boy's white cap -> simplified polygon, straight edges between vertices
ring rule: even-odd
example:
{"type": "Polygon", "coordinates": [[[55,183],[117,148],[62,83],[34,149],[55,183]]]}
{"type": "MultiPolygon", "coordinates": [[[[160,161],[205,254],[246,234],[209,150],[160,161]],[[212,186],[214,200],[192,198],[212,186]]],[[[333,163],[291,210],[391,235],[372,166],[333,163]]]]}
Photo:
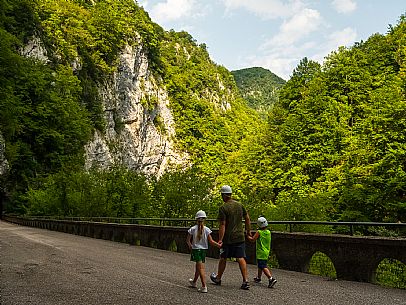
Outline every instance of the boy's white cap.
{"type": "Polygon", "coordinates": [[[257,225],[261,228],[267,227],[268,226],[268,222],[267,222],[266,218],[261,216],[262,217],[259,217],[257,221],[257,225]]]}
{"type": "Polygon", "coordinates": [[[206,214],[203,210],[199,210],[196,214],[195,219],[203,218],[207,218],[206,214]]]}

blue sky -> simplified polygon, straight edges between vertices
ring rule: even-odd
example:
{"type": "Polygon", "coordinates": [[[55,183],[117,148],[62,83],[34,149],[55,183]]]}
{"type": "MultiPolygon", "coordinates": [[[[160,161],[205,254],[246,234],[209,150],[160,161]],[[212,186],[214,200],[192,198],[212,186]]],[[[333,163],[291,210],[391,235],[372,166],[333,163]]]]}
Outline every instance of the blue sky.
{"type": "Polygon", "coordinates": [[[138,0],[137,2],[149,13],[152,20],[167,30],[172,29],[176,31],[186,30],[200,43],[205,43],[213,61],[231,70],[257,66],[265,67],[286,80],[291,76],[293,70],[302,58],[307,57],[322,63],[324,57],[341,46],[351,46],[356,42],[366,39],[374,33],[386,34],[389,24],[395,25],[401,15],[406,13],[406,0],[400,0],[138,0]]]}

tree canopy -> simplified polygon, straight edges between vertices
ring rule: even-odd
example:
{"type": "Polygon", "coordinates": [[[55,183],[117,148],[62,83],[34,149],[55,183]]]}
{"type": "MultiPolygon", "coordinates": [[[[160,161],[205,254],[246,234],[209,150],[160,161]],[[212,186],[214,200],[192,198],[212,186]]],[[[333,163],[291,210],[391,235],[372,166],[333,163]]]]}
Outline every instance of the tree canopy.
{"type": "Polygon", "coordinates": [[[386,35],[372,35],[367,41],[358,43],[350,48],[341,48],[329,55],[323,66],[305,57],[294,71],[292,77],[280,91],[279,99],[269,113],[268,129],[257,146],[259,150],[252,159],[243,163],[260,175],[260,181],[266,181],[263,187],[271,206],[269,213],[274,217],[301,220],[317,219],[387,221],[405,221],[406,209],[405,148],[406,112],[404,60],[405,17],[401,16],[398,26],[392,27],[386,35]],[[259,164],[259,156],[263,163],[259,164]]]}
{"type": "MultiPolygon", "coordinates": [[[[234,196],[245,204],[253,217],[261,214],[271,219],[406,221],[406,101],[405,97],[406,81],[406,20],[402,15],[397,25],[391,26],[385,35],[377,34],[348,48],[340,48],[328,56],[323,64],[303,58],[286,83],[271,72],[259,67],[231,72],[211,60],[204,44],[200,44],[187,32],[166,31],[151,21],[147,13],[133,1],[37,0],[3,0],[0,4],[0,131],[5,139],[6,157],[10,167],[9,173],[1,178],[2,187],[7,192],[8,211],[37,214],[185,217],[192,216],[196,209],[204,208],[214,214],[219,203],[218,188],[221,184],[230,184],[236,192],[234,196]],[[177,147],[191,155],[191,167],[187,170],[172,170],[157,180],[118,166],[108,171],[83,171],[83,148],[95,128],[103,132],[105,125],[97,86],[116,71],[119,53],[126,44],[139,45],[146,49],[151,71],[168,94],[175,122],[177,147]],[[47,62],[24,56],[21,51],[34,37],[40,38],[47,53],[47,62]]],[[[152,101],[144,107],[156,107],[152,101]]]]}

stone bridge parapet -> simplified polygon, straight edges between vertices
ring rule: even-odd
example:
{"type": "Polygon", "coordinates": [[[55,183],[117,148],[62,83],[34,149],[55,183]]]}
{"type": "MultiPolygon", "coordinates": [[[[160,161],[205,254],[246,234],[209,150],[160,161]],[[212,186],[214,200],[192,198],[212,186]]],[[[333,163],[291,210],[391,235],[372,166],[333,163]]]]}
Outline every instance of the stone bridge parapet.
{"type": "MultiPolygon", "coordinates": [[[[280,268],[300,272],[308,272],[311,258],[317,252],[322,252],[330,258],[335,268],[338,279],[361,281],[374,283],[376,270],[380,262],[386,258],[395,259],[406,265],[406,238],[360,237],[341,235],[306,233],[292,233],[272,232],[272,250],[278,261],[280,268]]],[[[3,216],[4,220],[17,224],[102,239],[174,251],[182,253],[190,253],[186,242],[187,228],[183,227],[168,227],[134,224],[124,224],[78,221],[39,219],[33,219],[10,216],[3,216]]],[[[246,247],[247,263],[255,264],[255,243],[247,242],[246,247]]],[[[219,258],[219,252],[217,248],[210,247],[208,257],[219,258]]],[[[215,228],[212,233],[214,240],[218,239],[218,232],[215,228]]]]}
{"type": "Polygon", "coordinates": [[[314,253],[321,252],[328,256],[331,260],[336,270],[337,278],[341,279],[368,282],[375,282],[375,273],[378,266],[381,261],[386,258],[396,259],[406,265],[406,239],[401,238],[367,237],[361,236],[357,237],[353,236],[324,234],[300,233],[285,233],[279,232],[272,235],[272,249],[277,258],[281,268],[294,271],[304,272],[308,271],[310,261],[314,253]]]}

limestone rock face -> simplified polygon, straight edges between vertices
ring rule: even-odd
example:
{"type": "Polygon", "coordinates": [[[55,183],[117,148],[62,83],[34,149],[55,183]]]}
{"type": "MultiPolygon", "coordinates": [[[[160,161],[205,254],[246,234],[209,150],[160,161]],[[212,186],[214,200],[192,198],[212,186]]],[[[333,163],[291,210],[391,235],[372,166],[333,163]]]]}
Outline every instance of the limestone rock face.
{"type": "MultiPolygon", "coordinates": [[[[136,46],[127,46],[120,54],[118,69],[110,79],[101,84],[99,88],[106,124],[105,132],[95,131],[91,140],[85,147],[85,168],[97,167],[107,169],[114,165],[119,165],[150,175],[160,176],[172,166],[186,167],[189,163],[188,155],[175,149],[173,139],[175,138],[174,121],[169,105],[168,94],[152,75],[148,68],[148,59],[141,45],[136,46]]],[[[20,52],[23,56],[34,58],[45,63],[49,62],[47,52],[39,38],[33,37],[20,52]]],[[[0,141],[0,174],[6,170],[8,164],[4,157],[4,141],[0,141]]],[[[81,59],[79,58],[70,64],[74,71],[81,69],[81,59]]]]}
{"type": "Polygon", "coordinates": [[[4,175],[8,170],[9,166],[8,167],[8,163],[5,157],[5,144],[4,139],[1,133],[0,134],[0,175],[4,175]]]}
{"type": "Polygon", "coordinates": [[[36,59],[45,63],[47,63],[49,60],[47,56],[47,52],[40,39],[40,38],[33,36],[28,42],[20,51],[21,55],[32,58],[36,59]]]}
{"type": "Polygon", "coordinates": [[[107,123],[105,132],[95,131],[92,139],[85,147],[85,165],[87,169],[93,167],[108,168],[114,165],[120,165],[146,174],[159,176],[172,166],[187,166],[189,162],[188,155],[175,149],[173,141],[175,134],[173,117],[169,107],[169,101],[167,93],[163,87],[158,85],[157,81],[150,72],[148,68],[148,59],[141,45],[137,46],[128,46],[122,51],[118,68],[114,75],[99,88],[103,103],[105,119],[107,123]]]}

